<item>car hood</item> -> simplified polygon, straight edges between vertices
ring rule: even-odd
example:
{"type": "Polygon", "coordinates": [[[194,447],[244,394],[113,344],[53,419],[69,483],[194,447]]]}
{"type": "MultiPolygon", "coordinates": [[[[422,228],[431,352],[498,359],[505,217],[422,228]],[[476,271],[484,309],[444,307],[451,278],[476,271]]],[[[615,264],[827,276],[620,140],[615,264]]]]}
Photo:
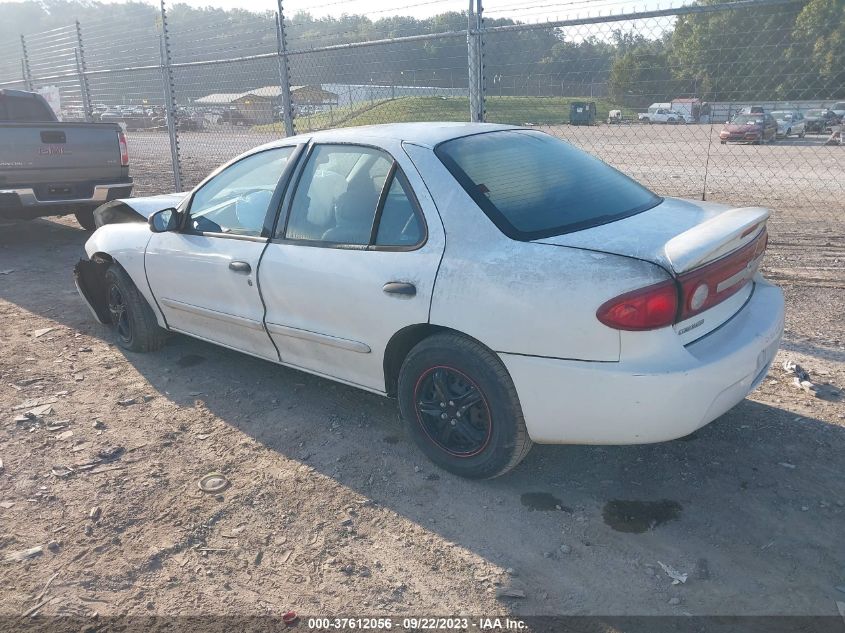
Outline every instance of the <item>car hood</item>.
{"type": "Polygon", "coordinates": [[[97,208],[94,213],[95,223],[98,227],[108,224],[131,222],[144,222],[154,213],[160,210],[179,206],[189,192],[183,192],[144,197],[117,199],[104,204],[97,208]]]}
{"type": "Polygon", "coordinates": [[[122,199],[118,200],[146,219],[155,212],[164,209],[178,206],[188,194],[188,192],[183,192],[144,197],[122,199]]]}

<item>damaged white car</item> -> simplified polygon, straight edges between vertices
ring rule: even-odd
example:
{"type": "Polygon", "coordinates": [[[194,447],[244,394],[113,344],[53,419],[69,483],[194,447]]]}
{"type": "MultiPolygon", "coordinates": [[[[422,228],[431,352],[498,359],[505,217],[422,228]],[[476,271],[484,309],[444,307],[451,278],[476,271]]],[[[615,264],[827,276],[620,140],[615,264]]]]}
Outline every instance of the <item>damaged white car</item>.
{"type": "Polygon", "coordinates": [[[77,285],[99,322],[111,324],[121,345],[131,351],[153,351],[162,345],[168,332],[178,332],[384,395],[396,397],[413,439],[434,462],[462,477],[501,476],[521,461],[533,443],[620,444],[658,442],[687,435],[736,406],[763,379],[780,343],[784,316],[783,296],[757,271],[766,248],[768,211],[660,197],[592,156],[542,132],[504,125],[427,123],[341,129],[293,137],[257,148],[221,167],[188,194],[117,201],[97,211],[99,227],[86,244],[87,257],[76,268],[77,285]]]}

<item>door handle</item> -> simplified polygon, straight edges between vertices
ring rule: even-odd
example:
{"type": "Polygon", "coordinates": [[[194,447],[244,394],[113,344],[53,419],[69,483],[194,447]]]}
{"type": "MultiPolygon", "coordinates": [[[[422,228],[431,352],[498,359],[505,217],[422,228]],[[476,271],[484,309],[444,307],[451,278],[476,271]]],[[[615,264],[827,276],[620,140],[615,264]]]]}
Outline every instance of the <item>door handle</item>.
{"type": "Polygon", "coordinates": [[[228,266],[230,270],[235,272],[247,274],[251,272],[251,267],[249,263],[242,261],[231,261],[228,266]]]}
{"type": "Polygon", "coordinates": [[[383,291],[388,294],[396,295],[404,297],[412,297],[416,295],[416,288],[414,284],[406,282],[398,282],[395,281],[386,283],[383,287],[383,291]]]}

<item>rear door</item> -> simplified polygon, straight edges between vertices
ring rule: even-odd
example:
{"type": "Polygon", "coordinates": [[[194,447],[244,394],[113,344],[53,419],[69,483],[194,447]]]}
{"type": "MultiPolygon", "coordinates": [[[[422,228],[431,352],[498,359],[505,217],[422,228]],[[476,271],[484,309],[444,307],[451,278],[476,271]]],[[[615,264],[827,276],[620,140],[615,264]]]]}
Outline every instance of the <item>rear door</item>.
{"type": "Polygon", "coordinates": [[[278,360],[278,355],[263,326],[264,310],[257,278],[258,264],[268,240],[269,230],[267,226],[275,216],[287,167],[293,160],[296,148],[291,146],[265,150],[237,161],[210,178],[194,192],[184,210],[185,218],[181,231],[153,234],[146,249],[145,263],[148,280],[155,298],[171,329],[267,359],[278,360]]]}
{"type": "Polygon", "coordinates": [[[428,322],[431,296],[444,244],[442,225],[424,184],[398,144],[384,147],[322,144],[313,146],[286,204],[287,211],[263,257],[258,275],[266,306],[266,326],[281,355],[281,362],[377,391],[385,390],[383,364],[384,352],[393,334],[409,325],[428,322]]]}

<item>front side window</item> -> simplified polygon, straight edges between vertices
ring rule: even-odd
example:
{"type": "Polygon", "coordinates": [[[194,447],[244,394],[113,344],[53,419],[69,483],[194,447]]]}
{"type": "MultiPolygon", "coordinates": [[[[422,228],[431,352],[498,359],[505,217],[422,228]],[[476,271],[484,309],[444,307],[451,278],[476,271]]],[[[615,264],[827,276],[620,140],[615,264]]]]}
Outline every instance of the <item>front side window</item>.
{"type": "Polygon", "coordinates": [[[189,229],[195,231],[260,237],[270,202],[287,163],[295,148],[283,147],[264,151],[247,157],[230,166],[210,180],[195,193],[190,206],[188,222],[189,229]]]}
{"type": "Polygon", "coordinates": [[[552,136],[531,130],[506,130],[458,138],[440,144],[434,151],[459,183],[503,233],[514,239],[529,240],[567,233],[603,224],[644,211],[659,204],[662,199],[635,181],[596,158],[552,136]]]}
{"type": "Polygon", "coordinates": [[[298,241],[361,247],[376,246],[414,246],[422,240],[424,232],[422,221],[412,199],[409,186],[389,155],[378,149],[347,145],[318,145],[313,150],[304,168],[292,200],[288,223],[284,231],[284,238],[298,241]]]}

